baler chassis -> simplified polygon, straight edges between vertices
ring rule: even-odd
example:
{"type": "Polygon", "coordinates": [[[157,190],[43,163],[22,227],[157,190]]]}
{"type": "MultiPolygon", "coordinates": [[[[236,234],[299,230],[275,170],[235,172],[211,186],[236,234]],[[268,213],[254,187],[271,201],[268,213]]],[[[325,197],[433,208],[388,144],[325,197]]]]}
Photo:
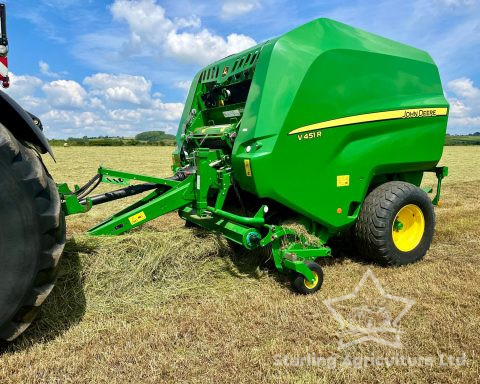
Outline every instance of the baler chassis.
{"type": "MultiPolygon", "coordinates": [[[[58,189],[62,199],[62,207],[65,215],[89,212],[92,206],[150,191],[147,195],[112,216],[87,232],[92,235],[119,235],[167,213],[177,210],[181,218],[202,228],[220,233],[231,241],[249,250],[261,247],[271,246],[272,258],[278,272],[292,274],[296,290],[302,293],[312,293],[320,288],[323,276],[320,266],[314,262],[318,258],[331,256],[331,250],[325,243],[333,235],[314,228],[306,228],[319,240],[313,245],[305,236],[288,227],[268,223],[264,217],[270,208],[263,204],[253,217],[243,216],[223,209],[228,191],[233,185],[233,179],[229,163],[229,157],[220,150],[205,149],[201,148],[193,152],[192,165],[176,169],[175,175],[169,178],[161,178],[119,171],[100,167],[97,174],[82,187],[75,186],[73,191],[65,184],[59,184],[58,189]],[[103,194],[89,196],[101,182],[124,187],[103,194]],[[212,189],[217,194],[213,205],[208,197],[212,189]],[[130,184],[134,182],[143,182],[140,184],[130,184]]],[[[448,167],[436,167],[429,171],[435,173],[438,181],[436,194],[432,202],[435,206],[439,203],[442,179],[448,174],[448,167]]]]}
{"type": "Polygon", "coordinates": [[[167,213],[178,210],[180,217],[202,228],[222,233],[229,240],[251,250],[261,247],[271,246],[273,262],[278,270],[283,273],[293,272],[295,278],[302,276],[306,283],[302,293],[310,293],[319,289],[321,284],[318,277],[321,271],[320,266],[312,264],[317,258],[331,256],[331,249],[321,242],[310,244],[305,237],[294,230],[280,225],[273,225],[266,222],[265,215],[269,209],[267,205],[263,205],[253,217],[242,216],[222,209],[229,189],[233,186],[230,170],[225,167],[225,157],[220,150],[200,150],[196,152],[196,167],[187,167],[177,171],[174,177],[160,178],[118,171],[100,167],[96,176],[82,187],[75,186],[72,191],[66,184],[59,184],[58,189],[62,199],[62,207],[65,215],[87,212],[96,205],[150,191],[146,196],[115,214],[100,224],[87,231],[91,235],[119,235],[167,213]],[[101,182],[125,187],[113,191],[93,196],[88,196],[101,182]],[[207,194],[212,188],[218,190],[215,204],[211,206],[207,202],[207,194]],[[133,182],[144,182],[141,184],[129,185],[133,182]]]}

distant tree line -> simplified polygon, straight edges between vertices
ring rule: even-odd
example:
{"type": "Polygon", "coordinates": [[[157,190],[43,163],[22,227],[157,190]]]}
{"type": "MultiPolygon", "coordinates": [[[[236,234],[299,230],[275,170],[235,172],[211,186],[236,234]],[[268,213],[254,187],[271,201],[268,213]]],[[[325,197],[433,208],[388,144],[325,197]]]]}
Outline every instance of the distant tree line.
{"type": "Polygon", "coordinates": [[[446,136],[445,145],[450,146],[455,146],[476,145],[480,145],[480,132],[476,132],[474,133],[463,135],[453,135],[447,134],[446,136]]]}
{"type": "Polygon", "coordinates": [[[91,137],[85,136],[81,138],[70,137],[67,139],[55,139],[49,140],[50,145],[55,146],[142,146],[146,145],[151,146],[170,146],[175,145],[175,136],[164,132],[165,131],[150,131],[137,134],[134,138],[127,138],[119,136],[101,136],[91,137]]]}
{"type": "Polygon", "coordinates": [[[160,142],[166,140],[175,140],[175,136],[170,134],[168,134],[163,131],[148,131],[137,134],[134,138],[139,141],[156,142],[160,142]]]}

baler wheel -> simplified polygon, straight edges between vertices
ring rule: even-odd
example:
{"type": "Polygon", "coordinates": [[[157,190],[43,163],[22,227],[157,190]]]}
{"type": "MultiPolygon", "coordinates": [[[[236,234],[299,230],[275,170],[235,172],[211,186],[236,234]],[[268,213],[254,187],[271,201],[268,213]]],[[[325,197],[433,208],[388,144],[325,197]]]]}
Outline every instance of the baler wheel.
{"type": "Polygon", "coordinates": [[[423,258],[430,246],[433,238],[435,222],[435,215],[432,202],[423,190],[412,184],[400,181],[392,181],[381,185],[369,193],[364,202],[354,229],[357,248],[360,253],[366,258],[383,265],[404,265],[418,261],[423,258]]]}
{"type": "Polygon", "coordinates": [[[320,289],[322,285],[323,281],[323,271],[319,264],[315,263],[316,262],[307,261],[306,264],[310,270],[314,273],[315,277],[314,282],[310,282],[302,275],[295,272],[292,283],[293,287],[298,293],[305,294],[310,294],[314,293],[320,289]]]}
{"type": "Polygon", "coordinates": [[[9,341],[14,339],[28,327],[38,312],[39,308],[53,288],[56,276],[58,263],[65,244],[65,219],[61,209],[60,198],[55,184],[45,168],[38,153],[26,143],[20,142],[0,123],[0,341],[9,341]]]}

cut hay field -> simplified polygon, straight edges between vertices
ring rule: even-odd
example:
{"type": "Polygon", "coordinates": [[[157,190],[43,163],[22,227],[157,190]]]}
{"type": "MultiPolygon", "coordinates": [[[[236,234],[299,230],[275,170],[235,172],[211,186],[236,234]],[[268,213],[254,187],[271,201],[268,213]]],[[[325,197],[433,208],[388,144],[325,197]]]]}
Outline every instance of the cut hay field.
{"type": "MultiPolygon", "coordinates": [[[[384,268],[359,262],[352,254],[339,253],[324,265],[325,283],[317,294],[306,297],[293,294],[287,281],[255,259],[236,256],[219,236],[185,228],[176,214],[170,214],[128,234],[114,238],[91,238],[83,232],[126,203],[120,202],[99,206],[87,214],[67,217],[68,237],[57,286],[43,307],[38,319],[24,335],[6,348],[0,358],[0,383],[225,383],[368,383],[473,383],[479,381],[480,321],[480,147],[447,147],[441,163],[450,166],[450,176],[445,180],[442,207],[436,209],[437,223],[434,243],[422,262],[399,268],[384,268]],[[416,301],[400,322],[402,349],[397,349],[372,342],[362,343],[341,350],[337,349],[339,325],[322,301],[351,293],[369,267],[387,293],[416,301]],[[289,358],[311,356],[331,359],[327,366],[297,365],[289,358]],[[398,359],[392,366],[357,366],[361,357],[398,359]],[[432,365],[419,365],[420,357],[431,359],[432,365]],[[285,355],[289,364],[277,363],[285,355]],[[461,358],[449,362],[447,356],[461,358]]],[[[55,148],[57,163],[45,160],[55,180],[81,184],[94,175],[97,165],[155,175],[169,175],[171,147],[70,147],[55,148]]],[[[428,178],[424,185],[431,185],[433,180],[428,178]]]]}

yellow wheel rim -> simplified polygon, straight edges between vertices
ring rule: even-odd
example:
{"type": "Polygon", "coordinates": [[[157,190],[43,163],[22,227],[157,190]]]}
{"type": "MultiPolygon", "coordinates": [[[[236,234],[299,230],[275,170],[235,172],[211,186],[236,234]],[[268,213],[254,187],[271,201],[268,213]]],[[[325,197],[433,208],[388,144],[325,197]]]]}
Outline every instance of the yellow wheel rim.
{"type": "Polygon", "coordinates": [[[425,229],[425,219],[422,210],[416,205],[410,204],[401,208],[394,219],[392,226],[392,236],[394,244],[400,251],[409,252],[418,246],[423,236],[425,229]]]}
{"type": "Polygon", "coordinates": [[[310,282],[306,279],[304,279],[304,284],[308,289],[312,289],[315,288],[319,281],[317,273],[314,271],[311,272],[314,274],[314,281],[312,282],[310,282]]]}

